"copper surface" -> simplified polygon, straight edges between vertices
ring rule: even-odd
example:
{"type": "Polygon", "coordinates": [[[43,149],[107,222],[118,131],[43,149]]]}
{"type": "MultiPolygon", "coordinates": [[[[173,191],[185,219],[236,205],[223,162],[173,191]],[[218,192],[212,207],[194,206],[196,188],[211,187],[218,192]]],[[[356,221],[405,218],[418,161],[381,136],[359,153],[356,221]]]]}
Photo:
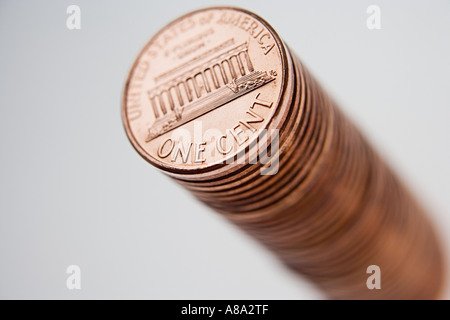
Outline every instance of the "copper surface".
{"type": "Polygon", "coordinates": [[[195,196],[267,246],[290,268],[311,280],[331,299],[438,299],[444,273],[443,259],[435,233],[426,215],[405,187],[281,40],[273,29],[262,18],[242,9],[220,7],[200,10],[177,19],[154,36],[140,53],[131,70],[125,87],[122,114],[127,134],[133,146],[143,158],[173,178],[192,192],[195,196]],[[366,286],[366,267],[377,264],[382,270],[382,290],[369,290],[366,286]],[[270,150],[269,163],[260,144],[266,142],[270,150]],[[275,159],[279,159],[277,171],[268,170],[275,159]],[[273,128],[278,130],[277,137],[272,136],[273,128]],[[255,155],[260,161],[251,161],[255,155]]]}

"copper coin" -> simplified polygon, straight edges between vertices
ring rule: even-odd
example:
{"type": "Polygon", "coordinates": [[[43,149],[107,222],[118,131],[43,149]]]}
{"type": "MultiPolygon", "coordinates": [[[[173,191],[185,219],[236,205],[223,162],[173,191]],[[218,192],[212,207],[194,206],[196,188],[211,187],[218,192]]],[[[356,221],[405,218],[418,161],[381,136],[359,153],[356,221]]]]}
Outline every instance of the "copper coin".
{"type": "Polygon", "coordinates": [[[125,88],[123,106],[123,119],[129,139],[141,156],[184,186],[195,196],[268,247],[291,269],[308,278],[332,299],[429,299],[438,298],[445,270],[439,241],[424,211],[406,188],[356,128],[342,113],[333,101],[263,19],[245,10],[219,7],[200,10],[177,19],[152,38],[139,55],[130,72],[125,88]],[[382,269],[383,289],[370,291],[366,285],[366,268],[374,263],[382,269]],[[268,160],[275,160],[278,166],[274,170],[268,160]],[[260,141],[265,142],[266,149],[261,147],[260,141]],[[270,130],[277,132],[275,139],[270,130]]]}
{"type": "Polygon", "coordinates": [[[124,122],[130,140],[137,151],[152,164],[164,170],[186,174],[212,168],[235,156],[247,147],[257,138],[258,130],[266,127],[275,113],[285,87],[286,61],[284,49],[277,35],[269,25],[249,12],[230,8],[214,8],[196,11],[180,18],[168,25],[152,38],[139,55],[131,70],[125,87],[123,109],[124,122]]]}

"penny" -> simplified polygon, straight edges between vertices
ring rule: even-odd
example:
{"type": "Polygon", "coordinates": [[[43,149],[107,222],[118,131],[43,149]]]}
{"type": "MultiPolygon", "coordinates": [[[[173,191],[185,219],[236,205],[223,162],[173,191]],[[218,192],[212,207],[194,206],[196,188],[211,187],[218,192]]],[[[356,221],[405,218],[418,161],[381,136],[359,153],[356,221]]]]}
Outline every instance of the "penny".
{"type": "Polygon", "coordinates": [[[207,169],[225,162],[249,146],[257,137],[259,129],[265,128],[272,118],[285,88],[286,64],[284,49],[272,28],[249,12],[226,8],[201,10],[177,19],[152,38],[139,55],[130,73],[125,87],[123,115],[129,137],[135,148],[144,158],[156,166],[168,171],[185,173],[207,169]]]}
{"type": "Polygon", "coordinates": [[[219,7],[204,9],[185,15],[166,26],[148,42],[135,61],[125,86],[122,112],[125,128],[131,143],[142,157],[187,188],[195,197],[212,208],[273,251],[287,267],[308,278],[331,299],[430,299],[439,297],[445,269],[439,241],[426,214],[407,189],[283,42],[269,24],[251,12],[234,8],[219,7]],[[377,265],[382,273],[382,290],[370,290],[367,286],[367,267],[377,265]]]}

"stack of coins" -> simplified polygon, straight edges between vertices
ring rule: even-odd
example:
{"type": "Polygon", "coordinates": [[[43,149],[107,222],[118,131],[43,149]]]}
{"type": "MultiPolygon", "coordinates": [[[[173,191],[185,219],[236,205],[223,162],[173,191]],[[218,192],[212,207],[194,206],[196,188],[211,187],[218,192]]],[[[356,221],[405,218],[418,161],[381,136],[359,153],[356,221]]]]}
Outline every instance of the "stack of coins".
{"type": "Polygon", "coordinates": [[[267,246],[291,269],[307,277],[332,299],[437,299],[443,277],[443,261],[438,241],[425,214],[406,189],[357,130],[340,111],[268,24],[259,17],[245,10],[219,7],[200,10],[177,19],[154,36],[139,55],[129,75],[124,94],[123,117],[128,137],[139,154],[187,188],[199,199],[267,246]],[[370,266],[376,266],[381,276],[369,284],[367,271],[370,266]]]}

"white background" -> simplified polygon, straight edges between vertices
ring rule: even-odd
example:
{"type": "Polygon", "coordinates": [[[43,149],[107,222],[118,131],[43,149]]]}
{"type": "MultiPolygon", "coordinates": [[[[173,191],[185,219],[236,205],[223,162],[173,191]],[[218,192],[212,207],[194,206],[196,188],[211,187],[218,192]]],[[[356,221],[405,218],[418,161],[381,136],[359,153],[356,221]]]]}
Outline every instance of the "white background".
{"type": "Polygon", "coordinates": [[[121,96],[127,73],[139,51],[156,31],[180,15],[208,5],[225,4],[240,6],[255,12],[268,20],[348,115],[369,138],[428,209],[443,237],[447,252],[450,253],[450,151],[449,147],[450,55],[450,1],[244,1],[0,1],[0,298],[65,298],[286,299],[310,299],[323,297],[309,283],[290,273],[268,252],[215,213],[194,200],[187,192],[141,159],[128,142],[120,118],[121,96]],[[66,288],[66,267],[72,264],[80,265],[82,272],[82,289],[71,291],[66,288]],[[381,7],[382,30],[368,30],[366,7],[375,3],[381,7]],[[81,7],[81,30],[66,29],[66,9],[72,3],[81,7]]]}

